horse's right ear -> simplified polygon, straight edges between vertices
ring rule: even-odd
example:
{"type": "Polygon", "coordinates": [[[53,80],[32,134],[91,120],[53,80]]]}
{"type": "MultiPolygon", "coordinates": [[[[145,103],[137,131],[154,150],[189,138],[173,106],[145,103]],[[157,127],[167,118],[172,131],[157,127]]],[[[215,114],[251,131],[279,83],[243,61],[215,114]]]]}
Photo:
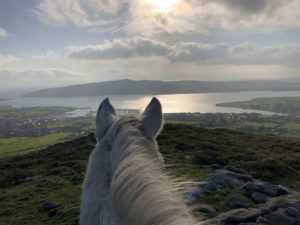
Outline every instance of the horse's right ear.
{"type": "Polygon", "coordinates": [[[96,130],[95,134],[96,138],[98,141],[105,135],[107,131],[112,125],[117,118],[116,112],[114,108],[110,103],[109,99],[107,98],[104,100],[103,100],[98,109],[96,117],[96,130]]]}
{"type": "Polygon", "coordinates": [[[154,97],[146,108],[142,116],[141,123],[141,130],[143,134],[147,137],[151,139],[155,139],[160,132],[162,128],[163,123],[163,119],[162,108],[160,103],[158,99],[155,98],[154,97]]]}

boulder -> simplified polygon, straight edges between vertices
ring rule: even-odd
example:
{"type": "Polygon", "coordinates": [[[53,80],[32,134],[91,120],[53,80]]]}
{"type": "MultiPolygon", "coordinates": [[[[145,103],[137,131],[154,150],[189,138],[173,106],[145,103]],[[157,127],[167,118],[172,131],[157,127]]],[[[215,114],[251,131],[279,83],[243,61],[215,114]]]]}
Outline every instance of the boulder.
{"type": "Polygon", "coordinates": [[[253,192],[251,195],[251,196],[255,203],[259,204],[266,203],[268,199],[268,196],[262,193],[257,192],[253,192]]]}
{"type": "Polygon", "coordinates": [[[225,166],[217,164],[214,164],[210,165],[210,168],[214,170],[216,170],[221,169],[225,166]]]}
{"type": "Polygon", "coordinates": [[[262,189],[263,188],[261,184],[257,182],[248,182],[246,183],[241,187],[246,190],[260,192],[262,189]]]}
{"type": "Polygon", "coordinates": [[[202,191],[205,192],[215,192],[217,189],[218,188],[216,183],[210,182],[208,182],[201,185],[201,187],[202,191]]]}
{"type": "Polygon", "coordinates": [[[294,218],[299,218],[300,220],[300,209],[299,205],[297,208],[297,205],[292,205],[294,206],[291,206],[285,209],[287,210],[285,211],[287,215],[294,218]]]}
{"type": "Polygon", "coordinates": [[[262,210],[258,209],[237,209],[224,213],[220,216],[220,225],[233,225],[237,224],[244,223],[256,222],[256,219],[263,214],[262,210]]]}
{"type": "Polygon", "coordinates": [[[61,205],[56,203],[50,202],[44,202],[41,207],[39,211],[42,212],[46,212],[50,210],[58,208],[58,207],[61,205]]]}
{"type": "Polygon", "coordinates": [[[262,192],[270,196],[274,196],[272,197],[278,196],[279,188],[275,185],[269,184],[271,183],[266,183],[263,187],[263,188],[262,192]]]}
{"type": "Polygon", "coordinates": [[[216,213],[216,209],[212,206],[207,204],[201,204],[197,206],[196,210],[199,212],[205,213],[208,214],[216,213]]]}
{"type": "Polygon", "coordinates": [[[256,223],[260,224],[264,224],[265,223],[266,224],[267,223],[267,219],[264,217],[261,216],[257,218],[256,223]]]}
{"type": "Polygon", "coordinates": [[[233,209],[242,208],[248,208],[250,205],[247,198],[240,194],[235,194],[233,195],[226,200],[226,204],[227,204],[229,208],[233,209]]]}
{"type": "Polygon", "coordinates": [[[287,195],[271,198],[267,201],[267,202],[263,207],[264,210],[276,211],[277,209],[282,208],[287,208],[291,206],[297,206],[300,202],[300,194],[290,194],[292,195],[287,195]]]}
{"type": "Polygon", "coordinates": [[[293,225],[297,222],[296,221],[295,219],[290,217],[286,215],[285,214],[284,209],[280,209],[275,212],[273,212],[270,214],[266,216],[267,223],[270,225],[293,225]]]}

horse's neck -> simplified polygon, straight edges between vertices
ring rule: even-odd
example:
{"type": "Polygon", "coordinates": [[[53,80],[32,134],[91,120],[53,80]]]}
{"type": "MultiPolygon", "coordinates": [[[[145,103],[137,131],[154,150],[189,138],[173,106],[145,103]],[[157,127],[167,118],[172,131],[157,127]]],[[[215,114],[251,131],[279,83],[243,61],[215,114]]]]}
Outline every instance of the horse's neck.
{"type": "MultiPolygon", "coordinates": [[[[194,222],[189,216],[189,214],[181,198],[170,190],[174,189],[168,179],[162,172],[157,159],[155,160],[149,152],[154,151],[153,149],[146,149],[152,146],[148,146],[128,142],[130,143],[122,145],[127,147],[122,149],[122,154],[119,154],[119,158],[115,160],[118,164],[114,172],[110,187],[111,203],[117,222],[121,225],[159,225],[194,224],[194,222]]],[[[118,153],[114,155],[117,157],[118,153]]]]}

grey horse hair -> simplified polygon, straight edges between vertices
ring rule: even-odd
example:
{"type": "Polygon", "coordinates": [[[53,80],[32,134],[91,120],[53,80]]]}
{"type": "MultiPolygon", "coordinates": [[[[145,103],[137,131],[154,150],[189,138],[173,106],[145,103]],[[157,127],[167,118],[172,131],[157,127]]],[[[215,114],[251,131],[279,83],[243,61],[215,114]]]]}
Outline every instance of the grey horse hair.
{"type": "Polygon", "coordinates": [[[124,117],[113,123],[103,136],[99,139],[97,144],[90,156],[82,191],[82,196],[80,214],[80,225],[190,225],[199,224],[191,215],[176,187],[164,171],[164,165],[162,156],[159,151],[155,140],[143,135],[141,120],[133,117],[124,117]]]}

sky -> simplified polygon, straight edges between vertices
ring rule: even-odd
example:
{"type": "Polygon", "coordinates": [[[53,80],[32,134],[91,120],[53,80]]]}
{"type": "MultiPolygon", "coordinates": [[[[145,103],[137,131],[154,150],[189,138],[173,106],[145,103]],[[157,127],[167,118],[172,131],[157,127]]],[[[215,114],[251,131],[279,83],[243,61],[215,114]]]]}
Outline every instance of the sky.
{"type": "Polygon", "coordinates": [[[45,87],[123,79],[172,80],[237,80],[298,78],[300,73],[300,0],[294,0],[25,0],[0,0],[0,88],[5,89],[25,87],[45,87]]]}

